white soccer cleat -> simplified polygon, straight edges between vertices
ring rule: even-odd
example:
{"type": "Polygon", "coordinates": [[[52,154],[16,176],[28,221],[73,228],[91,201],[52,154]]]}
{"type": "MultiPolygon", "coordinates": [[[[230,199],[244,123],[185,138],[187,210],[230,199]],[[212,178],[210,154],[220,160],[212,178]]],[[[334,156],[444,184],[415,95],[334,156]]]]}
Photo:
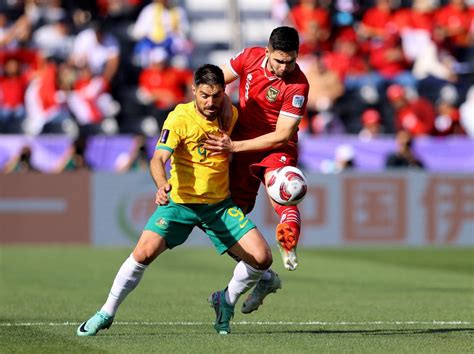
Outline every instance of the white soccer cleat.
{"type": "Polygon", "coordinates": [[[272,276],[269,280],[265,280],[261,279],[257,282],[256,286],[243,303],[241,308],[241,312],[245,314],[251,313],[259,308],[259,306],[263,304],[263,301],[266,296],[271,293],[275,293],[277,290],[282,288],[281,281],[277,274],[272,271],[271,270],[272,276]]]}
{"type": "Polygon", "coordinates": [[[293,271],[297,268],[298,264],[298,261],[296,252],[296,248],[293,248],[293,249],[289,251],[283,248],[282,246],[278,245],[283,262],[284,268],[289,271],[293,271]]]}

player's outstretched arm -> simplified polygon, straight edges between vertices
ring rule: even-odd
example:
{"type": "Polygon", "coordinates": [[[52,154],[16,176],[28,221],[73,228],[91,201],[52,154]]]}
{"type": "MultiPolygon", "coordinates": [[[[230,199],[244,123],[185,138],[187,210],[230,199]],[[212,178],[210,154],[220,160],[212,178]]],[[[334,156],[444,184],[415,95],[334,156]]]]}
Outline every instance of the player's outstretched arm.
{"type": "Polygon", "coordinates": [[[232,141],[228,135],[224,134],[217,136],[211,134],[205,142],[204,148],[212,152],[212,154],[219,153],[245,152],[269,150],[280,148],[286,145],[296,132],[300,120],[290,117],[280,115],[278,119],[275,131],[252,139],[239,141],[232,141]]]}

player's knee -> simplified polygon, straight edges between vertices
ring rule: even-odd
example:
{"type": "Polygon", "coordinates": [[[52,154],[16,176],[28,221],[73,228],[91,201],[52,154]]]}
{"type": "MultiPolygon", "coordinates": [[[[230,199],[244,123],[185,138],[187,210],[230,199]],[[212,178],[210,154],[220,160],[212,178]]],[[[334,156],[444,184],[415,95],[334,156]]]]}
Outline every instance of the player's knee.
{"type": "Polygon", "coordinates": [[[262,270],[265,270],[269,268],[272,264],[273,260],[271,251],[269,248],[265,248],[261,250],[260,250],[254,255],[255,263],[255,268],[262,270]]]}
{"type": "Polygon", "coordinates": [[[133,256],[134,258],[138,263],[147,265],[151,263],[156,257],[155,253],[152,249],[144,247],[136,247],[133,252],[133,256]]]}
{"type": "Polygon", "coordinates": [[[151,263],[159,254],[163,252],[166,248],[164,240],[160,238],[150,237],[141,237],[133,252],[134,259],[139,263],[147,265],[151,263]]]}

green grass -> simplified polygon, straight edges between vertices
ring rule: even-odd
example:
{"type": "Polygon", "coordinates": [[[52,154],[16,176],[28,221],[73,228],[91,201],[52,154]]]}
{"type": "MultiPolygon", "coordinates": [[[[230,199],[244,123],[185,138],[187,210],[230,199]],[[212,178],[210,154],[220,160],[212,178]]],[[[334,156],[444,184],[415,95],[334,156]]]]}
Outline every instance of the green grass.
{"type": "Polygon", "coordinates": [[[0,353],[327,353],[474,353],[474,249],[429,248],[411,249],[381,249],[377,248],[300,250],[300,267],[293,273],[285,271],[276,252],[274,268],[283,279],[283,289],[267,298],[263,307],[248,316],[236,311],[231,336],[218,336],[212,327],[213,313],[205,301],[213,290],[224,288],[232,273],[234,263],[228,256],[217,256],[212,249],[184,248],[165,253],[147,271],[141,284],[122,306],[111,329],[91,338],[80,338],[75,335],[77,324],[91,316],[103,303],[119,266],[129,253],[128,249],[97,249],[81,247],[0,247],[0,353]]]}

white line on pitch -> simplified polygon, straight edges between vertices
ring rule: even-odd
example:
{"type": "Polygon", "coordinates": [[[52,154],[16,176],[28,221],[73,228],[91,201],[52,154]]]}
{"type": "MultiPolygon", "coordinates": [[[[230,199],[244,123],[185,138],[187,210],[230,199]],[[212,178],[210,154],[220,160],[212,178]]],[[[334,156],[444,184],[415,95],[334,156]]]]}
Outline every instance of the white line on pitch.
{"type": "MultiPolygon", "coordinates": [[[[315,321],[299,322],[271,321],[257,321],[253,322],[247,321],[237,321],[232,323],[239,325],[281,325],[302,326],[309,325],[332,326],[337,326],[374,325],[416,325],[420,324],[427,325],[470,325],[474,323],[470,321],[438,321],[379,321],[357,322],[344,321],[336,322],[315,321]]],[[[113,323],[116,325],[129,325],[133,326],[137,325],[144,326],[156,326],[179,325],[191,326],[208,325],[213,324],[210,322],[182,322],[178,321],[174,322],[134,322],[118,321],[113,323]]],[[[0,323],[0,327],[29,326],[72,326],[79,325],[79,323],[73,322],[21,322],[17,323],[0,323]]]]}

